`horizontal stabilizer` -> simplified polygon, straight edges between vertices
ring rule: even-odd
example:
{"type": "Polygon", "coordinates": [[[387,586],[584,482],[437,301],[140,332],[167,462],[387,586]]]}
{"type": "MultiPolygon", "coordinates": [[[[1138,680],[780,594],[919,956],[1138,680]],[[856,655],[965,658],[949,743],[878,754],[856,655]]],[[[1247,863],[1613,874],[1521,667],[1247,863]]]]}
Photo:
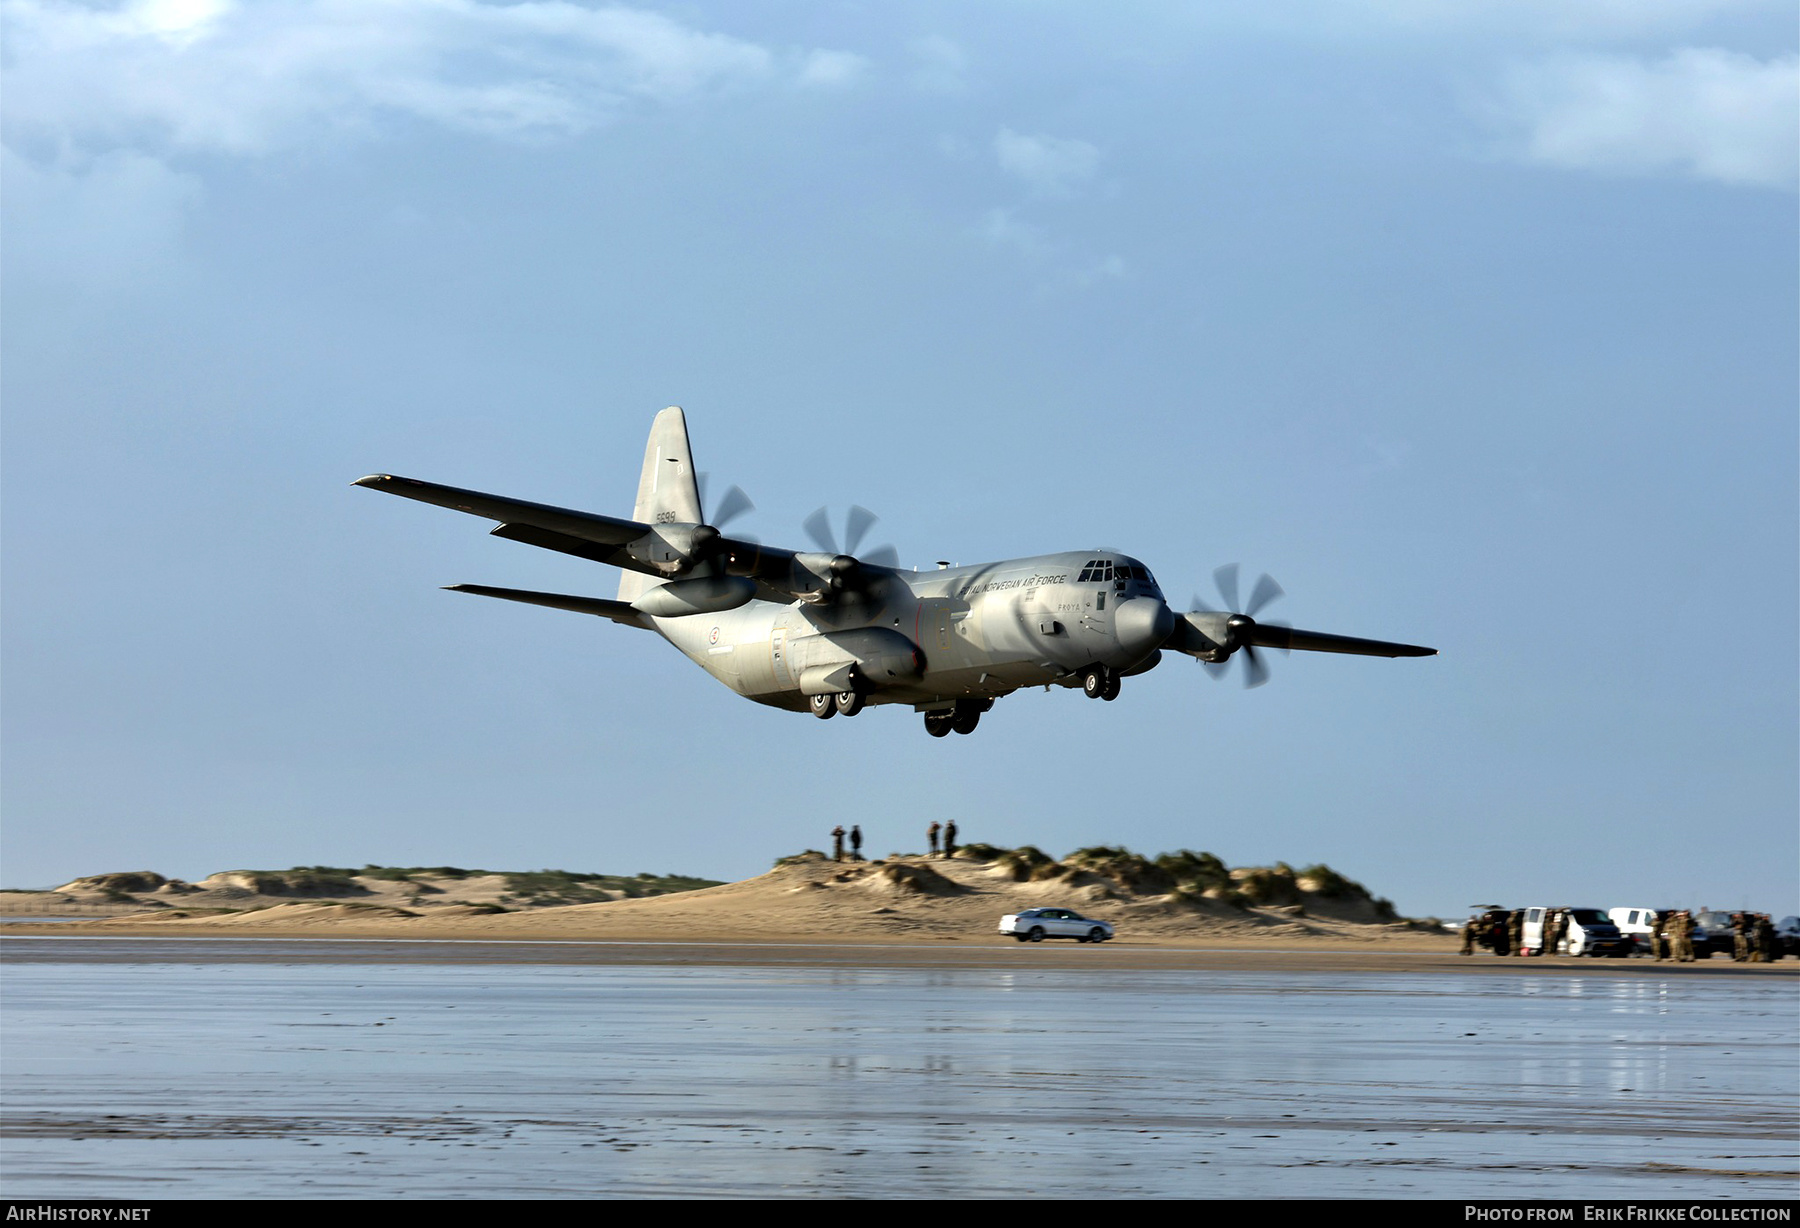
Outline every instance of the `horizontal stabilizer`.
{"type": "Polygon", "coordinates": [[[626,603],[606,599],[486,586],[465,584],[445,587],[447,591],[461,592],[559,609],[606,618],[619,623],[648,629],[649,625],[645,617],[626,603]]]}

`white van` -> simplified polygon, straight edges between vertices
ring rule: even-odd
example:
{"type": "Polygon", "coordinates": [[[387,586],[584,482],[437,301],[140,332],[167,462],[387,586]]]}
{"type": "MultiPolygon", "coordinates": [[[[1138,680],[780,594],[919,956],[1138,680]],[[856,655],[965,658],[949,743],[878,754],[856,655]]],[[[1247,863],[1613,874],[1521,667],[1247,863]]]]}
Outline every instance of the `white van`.
{"type": "Polygon", "coordinates": [[[1632,940],[1636,953],[1651,954],[1653,949],[1653,937],[1657,910],[1638,908],[1616,907],[1608,910],[1607,915],[1620,932],[1632,940]]]}
{"type": "MultiPolygon", "coordinates": [[[[1569,925],[1556,953],[1577,956],[1583,955],[1598,956],[1602,955],[1622,957],[1631,954],[1633,946],[1632,940],[1623,935],[1606,913],[1594,908],[1568,908],[1569,925]]],[[[1526,908],[1521,945],[1526,949],[1544,955],[1543,926],[1548,907],[1526,908]]]]}

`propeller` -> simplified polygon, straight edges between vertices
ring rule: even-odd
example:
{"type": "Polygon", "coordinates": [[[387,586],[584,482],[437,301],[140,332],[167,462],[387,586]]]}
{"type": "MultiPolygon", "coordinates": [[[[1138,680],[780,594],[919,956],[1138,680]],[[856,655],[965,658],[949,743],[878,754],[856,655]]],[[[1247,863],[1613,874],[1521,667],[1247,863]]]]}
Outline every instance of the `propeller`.
{"type": "MultiPolygon", "coordinates": [[[[1238,564],[1230,563],[1215,569],[1213,575],[1224,605],[1223,610],[1214,611],[1196,595],[1192,600],[1195,611],[1230,614],[1226,622],[1227,641],[1224,646],[1234,655],[1241,651],[1245,663],[1243,684],[1246,689],[1258,687],[1269,681],[1269,669],[1265,660],[1259,656],[1249,637],[1250,630],[1258,625],[1255,615],[1266,606],[1284,595],[1284,589],[1265,572],[1254,585],[1247,605],[1238,613],[1238,564]]],[[[1213,678],[1222,680],[1230,668],[1230,655],[1222,662],[1201,662],[1213,678]]],[[[1279,623],[1267,623],[1268,626],[1286,626],[1279,623]]]]}
{"type": "Polygon", "coordinates": [[[804,520],[802,526],[821,551],[836,556],[847,556],[871,565],[890,568],[898,567],[899,558],[897,548],[890,544],[874,548],[865,555],[857,554],[862,542],[879,517],[864,507],[853,505],[846,514],[843,547],[839,548],[838,539],[833,533],[828,510],[822,506],[804,520]]]}
{"type": "Polygon", "coordinates": [[[743,489],[735,484],[726,489],[720,497],[716,506],[708,514],[706,498],[709,474],[699,472],[696,476],[697,491],[705,523],[716,528],[723,529],[729,522],[754,509],[755,505],[743,489]]]}

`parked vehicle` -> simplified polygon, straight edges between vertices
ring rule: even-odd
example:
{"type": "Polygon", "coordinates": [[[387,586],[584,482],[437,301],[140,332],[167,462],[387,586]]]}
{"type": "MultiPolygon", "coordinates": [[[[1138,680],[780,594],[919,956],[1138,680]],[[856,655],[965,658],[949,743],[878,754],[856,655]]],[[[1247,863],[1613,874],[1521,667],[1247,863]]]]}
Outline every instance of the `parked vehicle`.
{"type": "Polygon", "coordinates": [[[1733,956],[1735,949],[1735,936],[1729,912],[1703,911],[1696,914],[1694,918],[1696,925],[1693,935],[1694,954],[1697,959],[1706,959],[1717,953],[1733,956]]]}
{"type": "Polygon", "coordinates": [[[1019,941],[1037,942],[1049,938],[1072,938],[1082,942],[1100,943],[1115,937],[1113,926],[1105,922],[1085,917],[1072,910],[1061,908],[1037,908],[1001,917],[998,932],[1013,936],[1019,941]]]}
{"type": "Polygon", "coordinates": [[[1608,910],[1607,915],[1620,932],[1632,940],[1635,952],[1641,954],[1653,954],[1652,941],[1657,913],[1655,909],[1616,907],[1608,910]]]}
{"type": "Polygon", "coordinates": [[[1800,956],[1800,916],[1788,916],[1775,923],[1777,958],[1789,955],[1800,956]]]}
{"type": "MultiPolygon", "coordinates": [[[[1630,955],[1633,949],[1632,939],[1624,935],[1603,911],[1592,908],[1574,908],[1565,910],[1569,917],[1567,930],[1557,945],[1557,954],[1623,957],[1630,955]]],[[[1544,954],[1543,927],[1549,907],[1534,907],[1526,909],[1521,946],[1544,954]]]]}

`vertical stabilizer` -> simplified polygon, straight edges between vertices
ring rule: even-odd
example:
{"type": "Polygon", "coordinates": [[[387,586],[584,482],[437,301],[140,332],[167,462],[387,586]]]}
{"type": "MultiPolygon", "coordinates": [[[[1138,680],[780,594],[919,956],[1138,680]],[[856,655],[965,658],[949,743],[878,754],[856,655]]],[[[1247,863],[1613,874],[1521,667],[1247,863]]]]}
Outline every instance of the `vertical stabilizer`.
{"type": "MultiPolygon", "coordinates": [[[[672,406],[661,411],[654,420],[648,440],[632,519],[645,524],[677,523],[696,524],[703,522],[684,413],[680,408],[672,406]]],[[[639,572],[625,571],[621,578],[618,600],[632,602],[657,581],[639,572]]]]}

